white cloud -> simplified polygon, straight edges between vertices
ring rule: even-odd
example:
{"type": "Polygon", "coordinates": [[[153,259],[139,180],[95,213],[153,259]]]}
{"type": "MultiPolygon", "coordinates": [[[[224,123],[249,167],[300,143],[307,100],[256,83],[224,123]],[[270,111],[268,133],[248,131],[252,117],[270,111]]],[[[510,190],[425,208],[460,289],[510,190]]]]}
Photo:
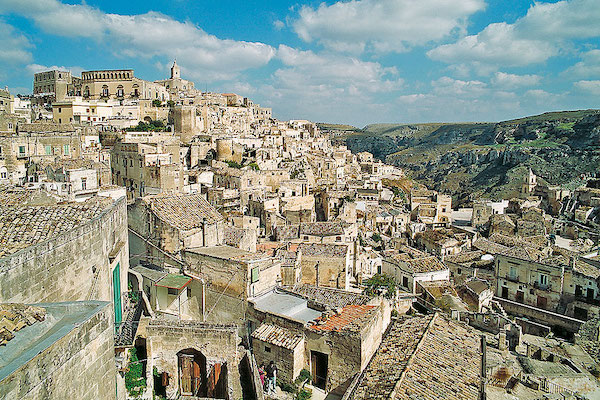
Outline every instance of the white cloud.
{"type": "Polygon", "coordinates": [[[431,59],[452,63],[463,63],[467,62],[498,66],[522,66],[545,61],[550,57],[558,54],[559,48],[552,43],[541,40],[530,39],[519,35],[514,26],[504,23],[489,24],[480,34],[467,36],[452,44],[443,45],[426,52],[431,59]]]}
{"type": "Polygon", "coordinates": [[[559,55],[561,51],[568,47],[571,40],[594,38],[600,36],[600,8],[597,0],[566,0],[553,3],[535,3],[531,6],[526,15],[519,19],[513,24],[508,24],[504,22],[491,24],[478,34],[464,37],[454,43],[440,46],[431,50],[427,54],[431,59],[452,63],[481,63],[491,65],[497,68],[501,66],[523,66],[543,62],[552,57],[559,55]]]}
{"type": "Polygon", "coordinates": [[[80,76],[82,72],[86,70],[85,68],[77,66],[71,66],[69,67],[52,65],[54,66],[46,66],[38,64],[28,64],[25,68],[29,74],[33,75],[33,74],[46,71],[57,70],[66,71],[70,71],[73,75],[80,76]]]}
{"type": "Polygon", "coordinates": [[[478,97],[484,94],[487,90],[487,85],[483,82],[474,80],[472,81],[466,81],[453,79],[449,77],[444,76],[432,82],[433,92],[439,94],[455,96],[474,97],[478,97]]]}
{"type": "Polygon", "coordinates": [[[0,20],[0,46],[0,62],[11,65],[29,62],[32,58],[32,54],[29,50],[32,46],[28,39],[24,36],[16,31],[13,26],[7,24],[0,20]]]}
{"type": "Polygon", "coordinates": [[[574,86],[581,91],[584,92],[594,95],[600,95],[600,80],[582,80],[577,82],[576,83],[575,81],[574,86]]]}
{"type": "Polygon", "coordinates": [[[275,20],[273,23],[273,25],[276,30],[280,30],[284,28],[285,27],[285,23],[283,21],[279,20],[275,20]]]}
{"type": "Polygon", "coordinates": [[[304,5],[300,10],[299,17],[293,24],[296,33],[306,42],[317,41],[328,48],[339,51],[360,52],[366,49],[378,52],[404,52],[414,46],[442,39],[458,31],[464,30],[468,17],[474,13],[485,8],[485,2],[480,0],[352,0],[345,2],[340,1],[328,6],[324,2],[316,9],[304,5]]]}
{"type": "Polygon", "coordinates": [[[582,55],[582,61],[578,62],[573,66],[564,71],[563,75],[569,76],[577,78],[590,77],[595,77],[600,76],[600,50],[595,49],[587,52],[582,55]]]}
{"type": "Polygon", "coordinates": [[[510,89],[521,87],[533,86],[539,84],[541,79],[540,75],[520,75],[512,74],[501,72],[497,72],[492,79],[491,82],[494,86],[510,89]]]}
{"type": "Polygon", "coordinates": [[[244,70],[264,65],[275,55],[275,48],[261,43],[219,39],[215,36],[209,34],[191,22],[181,22],[161,13],[153,12],[137,15],[108,14],[84,4],[78,5],[65,4],[55,0],[0,0],[0,12],[13,12],[32,19],[43,30],[48,33],[70,37],[96,38],[96,43],[107,45],[115,55],[146,58],[159,57],[177,58],[178,62],[191,78],[201,78],[205,80],[231,79],[244,70]]]}

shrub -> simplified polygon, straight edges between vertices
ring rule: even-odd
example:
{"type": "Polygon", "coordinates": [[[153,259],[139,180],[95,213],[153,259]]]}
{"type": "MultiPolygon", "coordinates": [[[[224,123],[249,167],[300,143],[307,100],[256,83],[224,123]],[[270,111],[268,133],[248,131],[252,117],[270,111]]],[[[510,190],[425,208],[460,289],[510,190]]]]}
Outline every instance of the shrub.
{"type": "Polygon", "coordinates": [[[129,350],[129,361],[128,370],[125,374],[125,385],[130,397],[136,398],[140,398],[144,391],[147,385],[147,383],[143,373],[143,364],[139,360],[135,346],[129,350]]]}
{"type": "Polygon", "coordinates": [[[397,285],[393,278],[385,274],[376,274],[364,282],[365,287],[364,291],[365,295],[374,296],[382,294],[388,299],[393,298],[396,292],[397,285]]]}

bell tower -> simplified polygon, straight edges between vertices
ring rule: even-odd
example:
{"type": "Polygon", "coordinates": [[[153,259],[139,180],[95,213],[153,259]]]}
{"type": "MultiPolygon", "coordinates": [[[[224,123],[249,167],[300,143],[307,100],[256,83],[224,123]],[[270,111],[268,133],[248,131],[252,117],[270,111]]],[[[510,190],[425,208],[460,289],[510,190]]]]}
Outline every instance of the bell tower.
{"type": "Polygon", "coordinates": [[[171,79],[179,79],[181,78],[180,73],[180,68],[177,64],[175,59],[171,68],[171,79]]]}

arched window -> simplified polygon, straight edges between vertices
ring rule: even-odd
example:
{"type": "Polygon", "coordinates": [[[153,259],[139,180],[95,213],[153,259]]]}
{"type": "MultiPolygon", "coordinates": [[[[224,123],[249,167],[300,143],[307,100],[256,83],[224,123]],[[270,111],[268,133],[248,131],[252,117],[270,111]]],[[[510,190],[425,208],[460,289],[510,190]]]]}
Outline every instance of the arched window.
{"type": "Polygon", "coordinates": [[[84,90],[83,96],[87,98],[88,97],[90,96],[90,91],[89,86],[86,86],[84,90]]]}
{"type": "Polygon", "coordinates": [[[116,93],[117,97],[124,97],[124,89],[122,85],[118,85],[117,88],[116,93]]]}
{"type": "Polygon", "coordinates": [[[133,96],[135,97],[139,97],[139,86],[136,84],[134,84],[133,87],[133,96]]]}

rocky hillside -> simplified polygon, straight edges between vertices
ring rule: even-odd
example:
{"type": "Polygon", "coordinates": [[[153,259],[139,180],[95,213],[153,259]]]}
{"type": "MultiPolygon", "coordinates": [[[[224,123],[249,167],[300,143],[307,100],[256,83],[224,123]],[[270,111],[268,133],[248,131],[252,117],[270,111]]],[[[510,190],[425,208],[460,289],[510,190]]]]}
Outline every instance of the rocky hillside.
{"type": "Polygon", "coordinates": [[[494,199],[518,194],[521,179],[529,167],[541,178],[551,184],[578,186],[582,175],[600,174],[600,109],[566,112],[556,112],[496,123],[424,124],[397,125],[385,124],[370,125],[343,138],[353,152],[369,151],[378,158],[403,168],[410,177],[433,188],[453,195],[456,204],[466,204],[473,196],[494,199]]]}

